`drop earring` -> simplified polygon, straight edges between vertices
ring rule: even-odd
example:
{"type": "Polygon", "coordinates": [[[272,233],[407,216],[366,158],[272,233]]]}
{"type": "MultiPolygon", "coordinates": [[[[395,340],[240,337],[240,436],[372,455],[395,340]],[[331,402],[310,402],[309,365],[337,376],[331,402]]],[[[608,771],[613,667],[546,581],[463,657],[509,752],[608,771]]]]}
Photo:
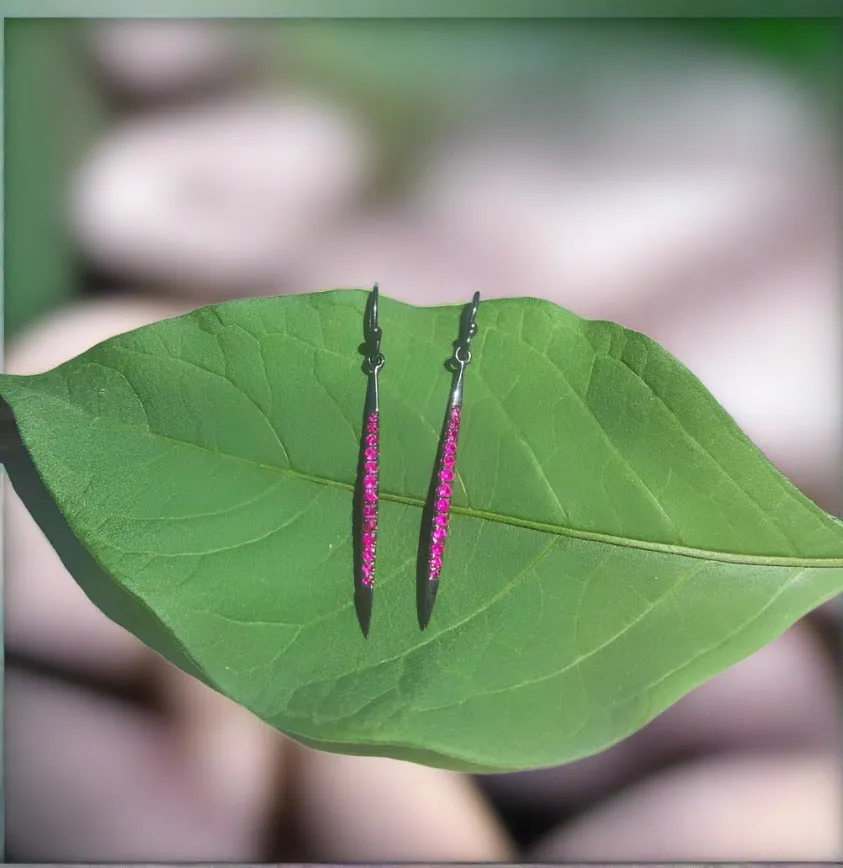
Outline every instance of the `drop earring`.
{"type": "Polygon", "coordinates": [[[386,362],[380,348],[382,332],[378,324],[378,284],[375,284],[367,302],[364,321],[363,369],[368,378],[363,417],[363,427],[360,446],[357,479],[354,496],[354,553],[355,603],[359,623],[364,636],[368,636],[372,610],[375,574],[379,484],[379,373],[386,362]]]}
{"type": "Polygon", "coordinates": [[[448,529],[456,463],[456,456],[463,398],[463,385],[465,370],[472,357],[469,344],[477,331],[476,316],[479,300],[479,292],[475,292],[470,306],[465,309],[462,326],[450,365],[455,372],[446,417],[435,466],[435,472],[422,525],[422,537],[418,575],[418,617],[420,629],[424,630],[429,622],[439,584],[448,529]]]}

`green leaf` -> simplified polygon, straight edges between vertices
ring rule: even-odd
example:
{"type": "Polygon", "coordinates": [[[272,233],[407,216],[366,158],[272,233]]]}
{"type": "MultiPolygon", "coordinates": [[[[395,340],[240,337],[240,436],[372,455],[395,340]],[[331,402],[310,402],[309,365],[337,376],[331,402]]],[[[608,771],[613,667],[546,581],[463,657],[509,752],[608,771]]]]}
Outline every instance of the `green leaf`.
{"type": "Polygon", "coordinates": [[[321,749],[392,756],[461,769],[518,769],[568,761],[600,750],[634,731],[696,685],[764,645],[812,608],[843,589],[843,526],[809,501],[768,463],[692,374],[650,339],[612,323],[586,321],[548,302],[531,299],[481,301],[467,377],[451,530],[437,603],[428,630],[419,632],[415,609],[415,570],[420,520],[451,380],[444,364],[458,332],[459,307],[414,308],[382,297],[380,312],[386,363],[381,384],[382,467],[377,589],[370,637],[364,640],[355,619],[352,581],[351,506],[366,381],[359,352],[365,292],[352,290],[224,303],[117,336],[42,376],[0,376],[0,392],[11,407],[26,451],[12,445],[5,458],[13,483],[85,591],[109,615],[172,660],[288,734],[321,749]]]}

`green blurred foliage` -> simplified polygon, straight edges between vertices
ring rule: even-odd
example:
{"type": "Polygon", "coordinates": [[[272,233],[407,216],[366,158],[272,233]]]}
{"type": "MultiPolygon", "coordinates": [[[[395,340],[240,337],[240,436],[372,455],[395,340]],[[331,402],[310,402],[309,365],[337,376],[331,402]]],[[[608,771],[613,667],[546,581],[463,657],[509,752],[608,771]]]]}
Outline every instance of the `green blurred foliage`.
{"type": "Polygon", "coordinates": [[[842,28],[838,19],[736,18],[703,20],[696,23],[700,35],[779,65],[805,79],[830,87],[835,81],[839,69],[842,28]]]}
{"type": "Polygon", "coordinates": [[[5,269],[4,302],[5,332],[8,337],[74,293],[74,254],[66,223],[66,197],[73,170],[85,148],[99,132],[104,120],[103,108],[85,68],[78,38],[79,26],[76,22],[48,19],[7,19],[5,23],[5,269]]]}

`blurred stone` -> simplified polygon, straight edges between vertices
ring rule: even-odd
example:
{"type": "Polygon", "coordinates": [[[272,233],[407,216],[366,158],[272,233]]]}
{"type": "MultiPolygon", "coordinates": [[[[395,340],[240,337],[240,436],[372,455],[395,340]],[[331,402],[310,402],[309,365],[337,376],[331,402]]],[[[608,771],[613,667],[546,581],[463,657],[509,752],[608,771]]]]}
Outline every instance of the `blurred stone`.
{"type": "Polygon", "coordinates": [[[666,299],[702,268],[721,273],[722,264],[761,246],[773,249],[791,231],[795,220],[805,220],[806,201],[815,194],[817,181],[805,178],[803,167],[729,166],[710,162],[675,166],[638,165],[618,159],[571,162],[545,142],[531,141],[527,132],[522,142],[509,137],[486,139],[444,152],[421,178],[412,205],[443,234],[474,256],[483,256],[502,281],[517,289],[517,295],[535,295],[563,305],[583,316],[625,321],[626,313],[656,299],[666,299]]]}
{"type": "Polygon", "coordinates": [[[663,39],[649,43],[646,55],[640,53],[594,62],[592,80],[579,88],[578,117],[572,119],[570,136],[590,149],[676,165],[699,159],[719,159],[747,167],[802,162],[809,164],[832,155],[832,141],[817,139],[817,132],[833,120],[809,88],[787,71],[754,58],[744,51],[733,52],[690,40],[663,39]]]}
{"type": "Polygon", "coordinates": [[[298,827],[310,860],[325,862],[504,862],[514,860],[514,851],[506,833],[470,777],[411,763],[376,757],[360,757],[309,750],[297,745],[295,808],[298,827]]]}
{"type": "Polygon", "coordinates": [[[215,861],[248,862],[261,859],[261,842],[255,837],[252,823],[244,823],[240,812],[229,816],[206,787],[206,783],[160,720],[122,703],[38,677],[22,674],[12,668],[6,672],[5,771],[6,845],[18,860],[26,862],[78,862],[134,863],[215,861]]]}
{"type": "Polygon", "coordinates": [[[134,97],[159,98],[208,84],[225,81],[244,61],[244,46],[229,22],[223,23],[210,20],[102,20],[91,25],[88,40],[91,52],[109,84],[115,89],[134,97]]]}
{"type": "Polygon", "coordinates": [[[479,290],[484,298],[517,294],[517,288],[504,285],[483,257],[469,255],[434,226],[415,219],[411,214],[397,210],[360,215],[339,226],[325,239],[318,255],[305,259],[288,276],[283,287],[292,292],[309,292],[332,288],[369,287],[377,281],[384,295],[417,305],[467,302],[475,290],[479,290]]]}
{"type": "Polygon", "coordinates": [[[823,753],[751,755],[744,753],[687,764],[649,778],[560,827],[528,852],[529,861],[681,862],[738,861],[839,861],[843,855],[840,820],[842,805],[838,751],[823,753]]]}
{"type": "MultiPolygon", "coordinates": [[[[5,612],[5,642],[10,650],[35,658],[110,676],[126,674],[152,656],[152,652],[125,630],[110,620],[93,605],[65,568],[37,525],[5,478],[4,484],[5,612]]],[[[30,374],[48,370],[114,335],[185,311],[185,307],[159,302],[126,299],[122,300],[77,303],[38,322],[21,334],[9,345],[6,356],[6,371],[15,374],[30,374]]]]}
{"type": "Polygon", "coordinates": [[[241,706],[158,657],[156,661],[157,681],[165,713],[173,722],[174,739],[193,770],[193,775],[215,808],[256,839],[263,839],[269,809],[278,810],[290,795],[279,792],[290,744],[287,738],[241,706]]]}
{"type": "Polygon", "coordinates": [[[84,251],[100,268],[150,281],[159,281],[206,300],[265,293],[289,267],[305,258],[321,256],[321,241],[335,220],[342,218],[370,178],[371,146],[353,117],[324,101],[301,96],[282,98],[244,97],[173,113],[161,114],[127,123],[103,138],[78,174],[71,204],[75,231],[84,251]]]}
{"type": "Polygon", "coordinates": [[[415,184],[410,203],[456,245],[492,263],[496,273],[521,294],[548,298],[585,316],[625,321],[626,313],[653,299],[667,300],[703,269],[711,273],[758,247],[774,249],[811,216],[835,214],[833,177],[835,162],[829,121],[792,82],[751,64],[698,53],[687,56],[667,49],[651,58],[633,56],[591,71],[576,93],[565,93],[544,106],[503,105],[496,116],[443,137],[415,184]]]}
{"type": "Polygon", "coordinates": [[[839,717],[840,691],[837,668],[809,622],[802,621],[760,650],[691,691],[640,730],[604,751],[566,765],[517,773],[483,776],[481,782],[499,804],[522,810],[536,809],[547,815],[554,812],[577,811],[599,799],[605,797],[672,762],[701,754],[756,749],[780,751],[834,749],[842,735],[839,717]]]}
{"type": "Polygon", "coordinates": [[[13,374],[34,374],[49,370],[105,340],[118,334],[170,317],[185,313],[195,306],[185,302],[149,299],[128,294],[121,297],[74,302],[42,318],[17,335],[6,347],[5,372],[13,374]]]}

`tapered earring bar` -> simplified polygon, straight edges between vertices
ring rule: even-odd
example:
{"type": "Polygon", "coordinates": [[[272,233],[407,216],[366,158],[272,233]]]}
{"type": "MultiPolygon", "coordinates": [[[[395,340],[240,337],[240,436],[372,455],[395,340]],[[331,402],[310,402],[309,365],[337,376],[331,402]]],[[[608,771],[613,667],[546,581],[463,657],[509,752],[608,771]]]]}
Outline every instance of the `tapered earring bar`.
{"type": "Polygon", "coordinates": [[[368,299],[364,319],[364,357],[363,369],[368,378],[363,417],[363,430],[361,439],[355,499],[354,531],[355,535],[355,603],[359,623],[364,636],[368,636],[372,611],[376,562],[379,482],[380,436],[379,397],[379,373],[386,362],[380,348],[382,332],[378,324],[378,284],[375,285],[368,299]]]}
{"type": "Polygon", "coordinates": [[[456,346],[451,362],[455,372],[431,490],[431,501],[428,505],[428,516],[423,531],[425,556],[418,598],[418,617],[420,626],[423,631],[429,622],[438,589],[442,567],[448,530],[456,464],[456,457],[461,418],[465,369],[472,359],[469,343],[477,331],[476,316],[479,303],[479,292],[475,292],[456,346]]]}

